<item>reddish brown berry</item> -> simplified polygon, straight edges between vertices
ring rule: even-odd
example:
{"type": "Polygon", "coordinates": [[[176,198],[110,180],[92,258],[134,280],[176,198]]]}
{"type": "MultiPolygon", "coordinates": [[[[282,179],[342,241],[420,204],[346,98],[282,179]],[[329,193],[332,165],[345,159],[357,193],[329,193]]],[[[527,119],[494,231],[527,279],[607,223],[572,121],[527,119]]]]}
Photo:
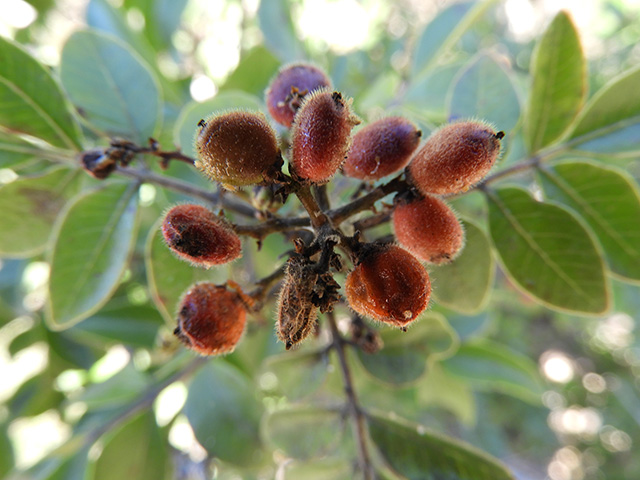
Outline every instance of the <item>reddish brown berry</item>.
{"type": "Polygon", "coordinates": [[[182,298],[178,315],[178,324],[174,333],[186,346],[202,355],[216,355],[232,352],[242,335],[246,320],[246,311],[240,295],[224,286],[220,286],[210,283],[200,283],[192,286],[182,298]]]}
{"type": "Polygon", "coordinates": [[[261,182],[280,169],[282,161],[276,133],[262,113],[242,111],[234,111],[212,116],[200,122],[195,144],[198,158],[195,165],[213,180],[232,186],[243,186],[261,182]]]}
{"type": "Polygon", "coordinates": [[[361,129],[354,135],[352,144],[343,168],[344,175],[364,180],[377,180],[393,173],[405,167],[420,142],[421,132],[413,123],[403,117],[387,117],[370,124],[361,129]]]}
{"type": "Polygon", "coordinates": [[[422,193],[451,194],[465,191],[471,186],[479,181],[489,172],[500,152],[500,141],[504,136],[504,132],[496,132],[486,124],[479,122],[466,121],[446,125],[432,134],[421,149],[416,154],[408,167],[412,181],[422,193]]]}
{"type": "Polygon", "coordinates": [[[351,112],[350,102],[346,101],[339,92],[334,92],[324,89],[315,91],[306,97],[304,102],[296,115],[291,137],[291,152],[292,172],[300,178],[315,183],[323,183],[328,181],[340,167],[344,161],[350,145],[350,134],[352,127],[359,123],[359,119],[351,112]]]}
{"type": "Polygon", "coordinates": [[[241,256],[241,243],[239,237],[223,217],[217,215],[201,205],[184,204],[175,206],[166,213],[162,226],[162,232],[167,245],[180,257],[200,266],[208,267],[229,262],[241,256]]]}
{"type": "Polygon", "coordinates": [[[423,198],[416,198],[407,202],[401,201],[396,205],[393,214],[393,223],[396,237],[399,243],[423,261],[438,264],[446,263],[452,260],[462,249],[464,242],[464,231],[455,214],[445,202],[436,197],[427,195],[423,198]]]}
{"type": "Polygon", "coordinates": [[[346,297],[352,309],[362,315],[403,328],[415,319],[428,305],[431,289],[428,273],[424,267],[415,257],[405,250],[394,245],[373,246],[370,251],[361,256],[361,261],[347,276],[345,287],[346,297]]]}
{"type": "Polygon", "coordinates": [[[327,75],[322,70],[315,66],[307,63],[295,63],[283,66],[272,80],[266,92],[266,103],[270,114],[276,122],[287,127],[291,127],[296,112],[300,106],[304,97],[309,93],[319,88],[331,86],[331,82],[327,75]]]}

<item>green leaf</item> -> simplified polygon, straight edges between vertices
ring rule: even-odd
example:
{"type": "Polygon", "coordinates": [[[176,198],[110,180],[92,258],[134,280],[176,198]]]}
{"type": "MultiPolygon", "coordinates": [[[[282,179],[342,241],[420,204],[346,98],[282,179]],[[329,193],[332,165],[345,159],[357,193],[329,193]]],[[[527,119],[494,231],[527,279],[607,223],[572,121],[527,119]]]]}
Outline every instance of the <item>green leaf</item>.
{"type": "Polygon", "coordinates": [[[323,459],[302,462],[292,461],[285,462],[283,466],[284,476],[284,480],[297,480],[301,479],[308,480],[331,480],[352,478],[353,472],[353,467],[350,462],[338,459],[323,459]]]}
{"type": "Polygon", "coordinates": [[[265,43],[272,52],[279,57],[282,62],[291,62],[297,60],[303,59],[305,55],[299,42],[290,13],[290,6],[288,0],[272,0],[270,1],[260,2],[258,13],[258,21],[263,34],[265,43]]]}
{"type": "Polygon", "coordinates": [[[89,447],[80,449],[80,451],[65,459],[54,470],[51,474],[46,476],[46,480],[86,480],[90,477],[88,473],[89,467],[89,447]]]}
{"type": "Polygon", "coordinates": [[[89,409],[103,409],[111,407],[117,407],[125,405],[141,395],[143,391],[150,383],[149,378],[134,367],[133,363],[128,363],[124,368],[114,375],[103,382],[91,384],[87,386],[78,397],[74,398],[75,401],[80,401],[85,403],[89,409]]]}
{"type": "Polygon", "coordinates": [[[207,281],[219,284],[223,283],[227,280],[228,267],[223,266],[209,270],[195,267],[174,255],[164,242],[160,229],[162,218],[150,231],[146,242],[145,253],[145,264],[150,293],[156,306],[168,324],[174,325],[175,321],[175,314],[181,297],[191,285],[200,281],[207,281]]]}
{"type": "Polygon", "coordinates": [[[267,359],[263,368],[264,373],[272,373],[278,380],[277,390],[283,393],[289,400],[294,401],[300,400],[314,393],[324,382],[328,372],[328,357],[324,354],[313,352],[298,352],[288,353],[273,356],[267,359]]]}
{"type": "Polygon", "coordinates": [[[640,221],[632,221],[631,219],[640,220],[640,192],[632,177],[620,170],[586,162],[559,163],[553,167],[539,170],[542,185],[547,196],[572,208],[585,219],[596,235],[605,252],[606,259],[612,272],[624,278],[636,281],[640,280],[640,221]]]}
{"type": "Polygon", "coordinates": [[[513,480],[511,473],[495,459],[467,444],[429,431],[420,425],[411,424],[399,419],[373,415],[369,419],[369,431],[372,439],[386,462],[396,472],[409,480],[513,480]]]}
{"type": "Polygon", "coordinates": [[[496,1],[492,0],[486,0],[479,2],[466,2],[456,3],[439,13],[425,28],[418,40],[413,60],[412,71],[412,77],[420,76],[437,63],[439,57],[457,43],[463,35],[488,9],[496,1]]]}
{"type": "Polygon", "coordinates": [[[433,267],[429,274],[434,287],[433,295],[437,303],[456,311],[468,314],[476,313],[486,305],[493,281],[495,269],[495,265],[489,241],[484,232],[472,222],[466,220],[462,222],[465,232],[465,245],[461,254],[452,262],[445,265],[433,267]]]}
{"type": "Polygon", "coordinates": [[[9,438],[7,434],[7,424],[3,423],[0,426],[0,476],[4,477],[11,469],[14,463],[14,458],[13,447],[9,438]]]}
{"type": "Polygon", "coordinates": [[[244,53],[237,67],[229,76],[221,88],[221,91],[234,90],[249,93],[262,98],[265,90],[271,79],[277,73],[280,63],[276,57],[268,50],[264,46],[259,45],[244,53]]]}
{"type": "Polygon", "coordinates": [[[46,319],[50,328],[57,330],[68,328],[98,310],[109,298],[117,286],[128,263],[135,239],[136,221],[138,209],[137,184],[114,183],[79,197],[75,200],[59,223],[55,237],[55,242],[49,256],[51,267],[49,286],[49,302],[46,319]]]}
{"type": "Polygon", "coordinates": [[[570,125],[582,106],[586,95],[586,65],[578,33],[568,13],[562,10],[556,16],[545,32],[536,47],[531,66],[531,74],[533,78],[525,126],[526,138],[529,152],[535,152],[557,140],[570,125]]]}
{"type": "Polygon", "coordinates": [[[539,404],[541,395],[544,391],[536,364],[528,357],[507,348],[497,343],[486,340],[478,340],[461,346],[455,355],[445,360],[441,364],[444,370],[465,380],[474,386],[487,389],[494,389],[517,397],[534,404],[539,404]]]}
{"type": "Polygon", "coordinates": [[[97,128],[112,136],[117,136],[144,143],[153,135],[160,118],[160,95],[157,81],[142,59],[124,43],[104,34],[91,31],[78,31],[71,36],[63,48],[61,63],[61,78],[64,86],[73,102],[88,121],[97,128]]]}
{"type": "Polygon", "coordinates": [[[228,91],[221,92],[212,99],[202,103],[196,102],[191,102],[184,107],[175,123],[174,130],[174,141],[177,147],[179,147],[185,155],[194,157],[196,154],[194,146],[194,140],[198,122],[203,119],[216,112],[221,112],[234,109],[265,110],[265,106],[258,97],[239,91],[228,90],[228,91]]]}
{"type": "Polygon", "coordinates": [[[432,69],[427,75],[425,75],[412,81],[408,87],[407,93],[404,97],[405,102],[403,106],[418,115],[427,111],[441,115],[443,119],[446,117],[447,102],[447,94],[456,77],[458,72],[463,65],[459,62],[432,69]]]}
{"type": "Polygon", "coordinates": [[[490,55],[482,54],[471,61],[466,68],[460,71],[449,92],[449,118],[456,119],[480,118],[495,125],[497,129],[509,132],[514,128],[520,118],[520,103],[511,78],[500,63],[496,62],[490,55]]]}
{"type": "Polygon", "coordinates": [[[637,87],[640,82],[640,67],[636,67],[623,73],[612,80],[598,91],[590,100],[577,120],[575,127],[569,135],[570,144],[580,150],[601,153],[626,153],[631,154],[640,151],[640,92],[637,87]]]}
{"type": "Polygon", "coordinates": [[[417,401],[420,406],[437,406],[447,410],[455,415],[466,425],[471,426],[475,423],[476,417],[476,406],[474,397],[469,382],[453,376],[445,372],[439,363],[434,363],[431,367],[427,375],[417,386],[417,401]]]}
{"type": "Polygon", "coordinates": [[[523,189],[506,187],[493,191],[488,191],[490,234],[499,257],[510,276],[517,286],[550,308],[588,314],[601,314],[609,309],[609,286],[605,273],[603,258],[591,235],[572,213],[556,205],[536,201],[523,189]]]}
{"type": "Polygon", "coordinates": [[[262,404],[256,398],[254,386],[234,367],[219,359],[214,359],[202,367],[192,379],[184,411],[200,444],[212,455],[224,461],[243,466],[253,464],[260,460],[262,454],[259,433],[259,425],[263,410],[262,404]]]}
{"type": "Polygon", "coordinates": [[[384,329],[380,333],[384,348],[374,354],[368,354],[359,349],[357,351],[358,358],[367,372],[377,379],[395,386],[402,386],[413,383],[425,374],[428,360],[447,357],[454,352],[458,344],[456,335],[441,315],[431,313],[421,318],[407,333],[397,329],[384,329]]]}
{"type": "Polygon", "coordinates": [[[302,406],[275,411],[268,415],[262,425],[265,438],[276,447],[281,449],[290,457],[298,459],[307,459],[323,457],[332,453],[340,446],[340,440],[342,433],[343,420],[339,411],[328,411],[316,406],[302,406]]]}
{"type": "Polygon", "coordinates": [[[6,134],[0,131],[0,168],[13,168],[18,169],[26,162],[38,157],[41,151],[28,142],[15,135],[6,134]]]}
{"type": "Polygon", "coordinates": [[[189,0],[143,0],[140,6],[145,16],[145,32],[151,43],[158,49],[170,49],[172,36],[180,24],[183,12],[189,0]]]}
{"type": "Polygon", "coordinates": [[[167,473],[171,468],[169,452],[165,440],[156,424],[153,412],[149,411],[142,414],[113,433],[106,441],[101,454],[95,464],[94,480],[152,479],[160,480],[168,477],[167,473]]]}
{"type": "Polygon", "coordinates": [[[81,135],[74,117],[70,111],[66,100],[59,86],[47,69],[20,47],[4,37],[0,37],[0,125],[13,132],[28,134],[46,141],[54,146],[74,150],[81,149],[81,135]]]}
{"type": "Polygon", "coordinates": [[[15,181],[0,187],[0,248],[0,252],[4,255],[21,257],[34,255],[43,251],[48,241],[59,213],[69,199],[79,191],[80,177],[77,170],[72,170],[65,168],[58,168],[43,175],[32,177],[21,177],[15,181]]]}

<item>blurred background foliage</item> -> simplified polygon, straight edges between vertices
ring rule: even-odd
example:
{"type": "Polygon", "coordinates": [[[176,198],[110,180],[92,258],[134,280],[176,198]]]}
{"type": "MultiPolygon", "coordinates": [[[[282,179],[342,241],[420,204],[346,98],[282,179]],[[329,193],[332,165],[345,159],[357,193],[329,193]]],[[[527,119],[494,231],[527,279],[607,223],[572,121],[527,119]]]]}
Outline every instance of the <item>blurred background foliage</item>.
{"type": "MultiPolygon", "coordinates": [[[[150,184],[140,188],[138,219],[118,217],[122,224],[137,222],[137,236],[104,298],[78,315],[69,277],[49,289],[50,257],[43,252],[57,212],[78,193],[96,185],[94,180],[50,168],[46,154],[33,154],[22,140],[0,130],[0,153],[1,208],[22,219],[29,213],[11,199],[20,193],[22,175],[46,173],[28,187],[46,193],[64,183],[64,191],[45,197],[52,220],[29,224],[19,236],[1,235],[0,304],[0,474],[12,479],[223,478],[350,478],[355,449],[336,406],[344,400],[336,360],[311,347],[287,354],[273,338],[271,307],[252,323],[237,353],[205,363],[176,348],[170,337],[176,302],[185,287],[196,280],[225,281],[228,270],[196,271],[172,257],[156,234],[158,218],[168,205],[191,198],[150,184]],[[46,308],[56,311],[44,323],[46,308]],[[47,308],[48,294],[58,299],[47,308]]],[[[178,147],[192,155],[193,124],[213,110],[243,107],[263,109],[262,92],[281,64],[308,58],[328,70],[336,88],[353,98],[356,111],[366,121],[387,113],[399,113],[417,121],[425,133],[454,117],[484,117],[508,132],[503,167],[527,157],[522,121],[531,85],[530,67],[535,44],[560,8],[567,8],[578,30],[587,62],[588,98],[616,76],[640,63],[639,4],[627,0],[563,2],[516,0],[461,3],[409,0],[215,0],[3,0],[0,34],[18,42],[59,77],[73,104],[87,106],[78,135],[85,149],[106,144],[99,132],[133,134],[141,144],[152,133],[166,150],[178,147]],[[144,112],[127,124],[106,102],[91,111],[92,88],[86,88],[86,75],[98,82],[100,68],[109,68],[114,77],[131,71],[143,87],[131,101],[131,111],[144,112]],[[107,44],[114,51],[98,62],[100,48],[107,44]],[[97,33],[75,33],[86,26],[97,33]]],[[[613,309],[606,315],[577,316],[548,309],[523,294],[506,273],[491,261],[482,270],[492,291],[464,291],[446,283],[447,275],[434,272],[437,302],[409,337],[382,330],[386,348],[374,356],[354,352],[349,358],[362,404],[464,440],[502,460],[518,479],[582,480],[629,479],[640,476],[640,457],[633,454],[640,443],[640,344],[638,338],[640,302],[637,285],[618,277],[612,280],[613,309]]],[[[245,263],[231,267],[237,281],[264,277],[280,264],[278,257],[290,247],[271,235],[258,252],[253,242],[246,242],[245,263]]],[[[483,225],[476,225],[486,210],[477,194],[457,199],[454,206],[468,218],[466,230],[479,255],[490,252],[483,225]]],[[[110,199],[134,198],[117,182],[90,198],[96,226],[111,220],[110,199]]],[[[637,146],[625,155],[593,152],[581,154],[625,169],[637,181],[640,176],[637,146]]],[[[209,189],[206,181],[182,164],[172,164],[166,174],[209,189]]],[[[383,419],[370,423],[382,459],[391,449],[385,442],[383,419]]],[[[339,194],[354,185],[340,178],[334,187],[339,194]]],[[[397,479],[397,468],[392,464],[379,475],[397,479]]],[[[517,178],[520,185],[531,188],[532,177],[517,178]]]]}

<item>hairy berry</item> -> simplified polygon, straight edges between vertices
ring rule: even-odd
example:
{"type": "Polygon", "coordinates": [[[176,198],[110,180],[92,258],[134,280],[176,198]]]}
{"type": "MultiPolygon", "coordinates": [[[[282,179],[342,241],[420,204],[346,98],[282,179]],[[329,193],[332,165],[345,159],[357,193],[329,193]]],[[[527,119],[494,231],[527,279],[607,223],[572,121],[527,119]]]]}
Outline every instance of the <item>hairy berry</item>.
{"type": "Polygon", "coordinates": [[[416,153],[409,166],[410,177],[415,185],[422,193],[449,194],[459,193],[467,190],[471,186],[479,181],[489,172],[500,152],[501,145],[500,141],[504,136],[503,132],[496,133],[493,129],[484,123],[471,121],[466,121],[449,124],[441,128],[431,135],[422,148],[416,153]]]}
{"type": "Polygon", "coordinates": [[[178,324],[174,333],[187,347],[203,355],[216,355],[232,352],[243,334],[246,318],[246,311],[240,295],[224,286],[220,286],[210,283],[200,283],[192,286],[182,298],[178,315],[178,324]]]}
{"type": "Polygon", "coordinates": [[[377,180],[393,173],[406,166],[410,159],[412,154],[420,143],[421,132],[410,120],[400,117],[387,117],[370,124],[361,129],[355,135],[342,171],[348,176],[364,180],[377,180]]]}
{"type": "Polygon", "coordinates": [[[399,243],[420,259],[424,261],[436,264],[446,263],[452,260],[462,249],[464,242],[464,231],[455,214],[445,202],[433,196],[427,195],[422,198],[416,198],[409,201],[400,201],[395,207],[393,214],[393,223],[396,237],[399,243]]]}
{"type": "Polygon", "coordinates": [[[241,256],[241,243],[239,237],[223,217],[216,215],[203,206],[190,204],[182,204],[171,208],[165,216],[162,226],[163,236],[168,246],[179,256],[198,265],[208,267],[229,262],[241,256]]]}
{"type": "Polygon", "coordinates": [[[315,91],[306,97],[295,118],[291,138],[291,153],[292,171],[299,178],[315,183],[323,183],[328,181],[342,165],[349,149],[351,128],[359,123],[359,119],[351,112],[350,102],[345,100],[339,92],[334,92],[325,89],[315,91]]]}
{"type": "Polygon", "coordinates": [[[307,63],[296,63],[283,66],[272,80],[266,92],[266,103],[270,114],[275,121],[284,126],[288,127],[292,125],[296,112],[300,106],[304,97],[309,93],[319,88],[331,86],[331,82],[327,75],[322,70],[315,66],[307,63]]]}
{"type": "Polygon", "coordinates": [[[362,315],[402,328],[417,318],[427,307],[431,291],[429,276],[423,265],[411,254],[400,247],[392,245],[373,246],[361,256],[360,262],[347,276],[345,287],[346,297],[352,309],[362,315]]]}
{"type": "Polygon", "coordinates": [[[281,168],[282,160],[275,131],[261,112],[233,111],[212,116],[200,122],[195,144],[198,158],[195,165],[213,180],[232,186],[241,186],[260,183],[281,168]]]}

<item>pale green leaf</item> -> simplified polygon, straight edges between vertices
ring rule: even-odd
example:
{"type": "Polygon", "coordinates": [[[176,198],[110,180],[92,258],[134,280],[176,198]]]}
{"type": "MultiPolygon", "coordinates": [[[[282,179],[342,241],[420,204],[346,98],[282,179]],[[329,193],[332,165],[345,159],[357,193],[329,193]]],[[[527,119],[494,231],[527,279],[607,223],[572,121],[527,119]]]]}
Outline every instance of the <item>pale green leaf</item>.
{"type": "Polygon", "coordinates": [[[49,258],[51,265],[47,319],[49,327],[55,330],[67,328],[92,314],[105,304],[117,286],[128,263],[135,239],[136,221],[138,209],[137,184],[115,183],[81,196],[75,200],[59,223],[49,258]]]}
{"type": "Polygon", "coordinates": [[[556,205],[536,201],[525,191],[518,188],[506,187],[493,191],[488,191],[490,234],[498,255],[511,279],[525,292],[531,295],[550,308],[588,314],[600,314],[608,310],[610,302],[608,281],[606,277],[602,255],[591,234],[572,213],[556,205]]]}
{"type": "Polygon", "coordinates": [[[48,70],[18,45],[0,35],[0,125],[12,132],[28,134],[46,141],[54,146],[74,150],[81,149],[81,135],[74,117],[69,110],[67,101],[59,86],[48,70]]]}
{"type": "Polygon", "coordinates": [[[261,2],[258,11],[258,21],[263,34],[265,43],[273,53],[279,57],[282,62],[290,62],[304,58],[305,55],[298,39],[291,16],[291,12],[289,2],[285,0],[272,0],[261,2]]]}
{"type": "Polygon", "coordinates": [[[578,33],[568,13],[562,10],[556,16],[538,43],[532,62],[531,69],[533,84],[530,93],[525,128],[527,144],[530,152],[535,152],[557,140],[569,126],[583,105],[586,93],[586,65],[578,33]]]}
{"type": "Polygon", "coordinates": [[[264,373],[268,372],[275,375],[278,383],[276,388],[288,398],[293,401],[299,400],[312,394],[321,386],[325,379],[328,372],[328,359],[326,355],[315,352],[288,352],[283,354],[273,356],[267,359],[263,366],[264,373]]]}

